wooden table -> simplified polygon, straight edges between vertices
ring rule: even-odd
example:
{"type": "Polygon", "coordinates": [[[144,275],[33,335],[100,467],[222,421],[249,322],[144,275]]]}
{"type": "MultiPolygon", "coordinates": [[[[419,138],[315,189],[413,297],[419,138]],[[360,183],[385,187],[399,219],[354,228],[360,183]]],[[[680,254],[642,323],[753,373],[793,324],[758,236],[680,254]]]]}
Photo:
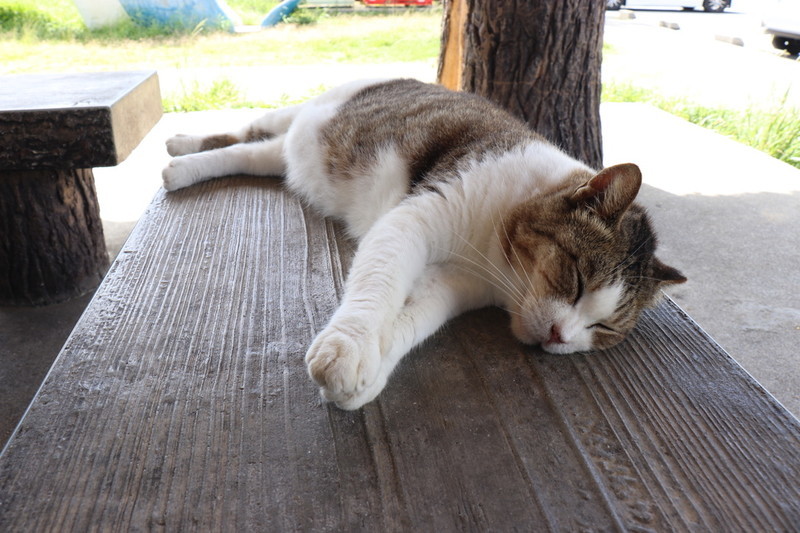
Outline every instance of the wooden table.
{"type": "Polygon", "coordinates": [[[53,303],[75,297],[95,288],[107,269],[108,262],[92,172],[93,167],[115,165],[125,159],[162,115],[159,82],[155,72],[106,72],[102,73],[0,76],[0,252],[0,305],[24,305],[53,303]]]}
{"type": "Polygon", "coordinates": [[[232,178],[207,183],[171,194],[160,193],[130,238],[59,357],[0,460],[0,531],[513,531],[797,531],[800,524],[800,424],[668,299],[646,314],[629,340],[602,354],[555,356],[519,344],[510,337],[505,313],[493,308],[461,316],[403,361],[380,397],[357,412],[346,412],[322,403],[304,368],[303,352],[336,306],[353,247],[336,225],[306,211],[272,179],[232,178]]]}

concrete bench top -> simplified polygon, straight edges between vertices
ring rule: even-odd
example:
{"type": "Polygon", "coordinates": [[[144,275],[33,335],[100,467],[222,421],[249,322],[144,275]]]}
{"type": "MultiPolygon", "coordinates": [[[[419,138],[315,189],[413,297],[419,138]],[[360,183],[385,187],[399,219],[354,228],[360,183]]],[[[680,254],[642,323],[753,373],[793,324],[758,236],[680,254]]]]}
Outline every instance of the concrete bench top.
{"type": "Polygon", "coordinates": [[[160,92],[156,73],[152,71],[62,74],[33,74],[0,76],[0,130],[3,140],[0,150],[0,170],[31,170],[41,168],[73,169],[115,165],[125,159],[162,115],[160,92]]]}
{"type": "Polygon", "coordinates": [[[38,305],[56,303],[82,294],[96,287],[108,264],[92,171],[94,167],[115,165],[124,160],[163,114],[157,73],[150,71],[0,76],[0,248],[0,302],[4,305],[38,305]]]}
{"type": "Polygon", "coordinates": [[[336,225],[307,211],[275,180],[242,177],[210,182],[172,194],[159,193],[122,250],[0,458],[0,531],[135,531],[144,530],[315,531],[605,531],[790,531],[800,523],[800,424],[669,299],[645,314],[635,332],[622,344],[604,353],[556,357],[517,343],[509,334],[506,313],[491,308],[460,316],[403,361],[378,400],[350,413],[322,403],[304,368],[303,355],[314,334],[322,328],[336,305],[354,247],[336,225]]]}

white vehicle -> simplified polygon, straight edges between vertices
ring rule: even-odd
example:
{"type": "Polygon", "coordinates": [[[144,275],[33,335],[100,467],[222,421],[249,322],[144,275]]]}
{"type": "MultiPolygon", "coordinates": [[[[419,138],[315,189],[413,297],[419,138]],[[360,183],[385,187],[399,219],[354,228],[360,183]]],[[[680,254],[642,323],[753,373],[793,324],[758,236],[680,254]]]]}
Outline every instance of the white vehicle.
{"type": "Polygon", "coordinates": [[[703,8],[706,12],[713,12],[720,13],[730,6],[732,0],[606,0],[607,9],[612,10],[616,10],[623,6],[632,8],[641,7],[677,7],[687,9],[703,8]]]}
{"type": "Polygon", "coordinates": [[[782,50],[786,50],[789,54],[796,55],[800,54],[800,0],[775,0],[769,4],[764,13],[763,18],[763,24],[766,32],[773,35],[773,46],[778,49],[782,50]]]}

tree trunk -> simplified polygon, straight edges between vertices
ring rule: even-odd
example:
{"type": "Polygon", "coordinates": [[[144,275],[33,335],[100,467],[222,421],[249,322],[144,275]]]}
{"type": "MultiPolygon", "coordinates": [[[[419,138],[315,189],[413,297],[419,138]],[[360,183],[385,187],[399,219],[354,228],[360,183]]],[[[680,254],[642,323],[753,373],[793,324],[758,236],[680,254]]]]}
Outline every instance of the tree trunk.
{"type": "Polygon", "coordinates": [[[602,145],[599,110],[601,86],[600,72],[605,14],[605,1],[597,0],[446,0],[438,81],[451,89],[470,91],[486,97],[521,117],[534,129],[578,159],[595,168],[602,167],[602,145]]]}
{"type": "Polygon", "coordinates": [[[42,170],[0,171],[0,305],[37,305],[54,303],[82,295],[97,287],[109,265],[94,184],[92,170],[42,170]]]}

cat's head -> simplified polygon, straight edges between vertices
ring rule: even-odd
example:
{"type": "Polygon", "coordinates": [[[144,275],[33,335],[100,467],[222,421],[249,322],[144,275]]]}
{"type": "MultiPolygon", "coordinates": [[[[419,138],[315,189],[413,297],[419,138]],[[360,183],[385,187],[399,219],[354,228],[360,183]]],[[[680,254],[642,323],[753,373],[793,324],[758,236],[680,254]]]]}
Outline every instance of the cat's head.
{"type": "Polygon", "coordinates": [[[683,283],[687,279],[677,270],[664,264],[655,257],[656,238],[644,209],[633,202],[641,186],[641,173],[633,163],[608,168],[595,175],[580,172],[573,176],[569,186],[517,206],[504,221],[503,251],[520,287],[509,304],[512,331],[518,339],[527,344],[539,344],[550,353],[567,353],[607,348],[621,341],[634,326],[641,312],[655,301],[663,284],[683,283]]]}

